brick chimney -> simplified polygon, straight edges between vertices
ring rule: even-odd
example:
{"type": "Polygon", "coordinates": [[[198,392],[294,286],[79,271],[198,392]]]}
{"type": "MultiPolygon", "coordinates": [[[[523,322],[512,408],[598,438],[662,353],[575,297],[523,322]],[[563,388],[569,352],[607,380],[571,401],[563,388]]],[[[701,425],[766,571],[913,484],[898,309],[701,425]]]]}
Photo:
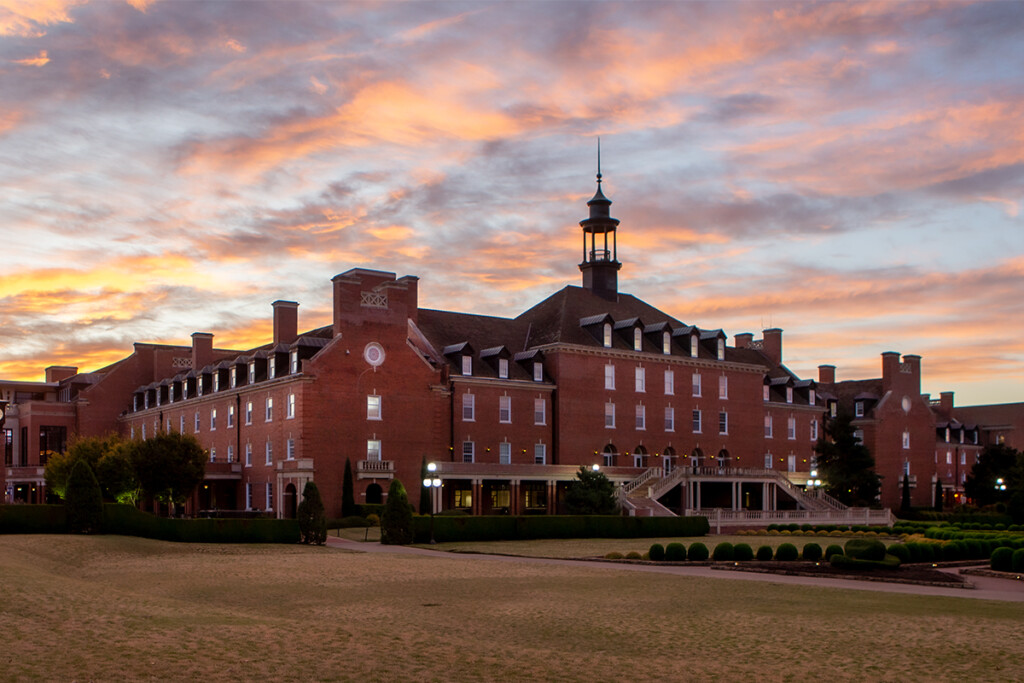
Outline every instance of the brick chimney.
{"type": "Polygon", "coordinates": [[[45,369],[45,382],[50,383],[56,383],[76,375],[78,370],[77,367],[69,366],[50,366],[45,369]]]}
{"type": "Polygon", "coordinates": [[[900,356],[897,352],[888,351],[881,354],[882,360],[882,371],[883,389],[887,391],[893,388],[894,383],[896,382],[899,374],[900,356]]]}
{"type": "Polygon", "coordinates": [[[771,328],[763,331],[763,341],[762,352],[775,364],[782,364],[782,336],[783,330],[778,328],[771,328]]]}
{"type": "Polygon", "coordinates": [[[743,333],[734,335],[734,341],[736,349],[745,349],[749,347],[753,339],[753,334],[749,333],[743,333]]]}
{"type": "Polygon", "coordinates": [[[954,392],[941,392],[940,394],[939,411],[942,416],[947,419],[951,419],[954,406],[954,392]]]}
{"type": "Polygon", "coordinates": [[[191,335],[192,341],[192,369],[197,371],[209,364],[213,361],[213,340],[214,336],[212,333],[196,332],[191,335]]]}
{"type": "Polygon", "coordinates": [[[835,374],[836,368],[834,365],[824,364],[818,366],[819,379],[818,380],[819,384],[835,384],[835,374]]]}
{"type": "Polygon", "coordinates": [[[299,305],[297,302],[279,300],[272,302],[273,312],[273,344],[291,344],[298,336],[298,322],[297,309],[299,305]]]}

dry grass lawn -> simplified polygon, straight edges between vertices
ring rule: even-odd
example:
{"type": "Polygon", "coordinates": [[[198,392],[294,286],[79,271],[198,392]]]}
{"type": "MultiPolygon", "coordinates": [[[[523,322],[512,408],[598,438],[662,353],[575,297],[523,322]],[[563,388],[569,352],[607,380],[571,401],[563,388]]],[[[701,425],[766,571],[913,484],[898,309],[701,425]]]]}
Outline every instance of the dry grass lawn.
{"type": "Polygon", "coordinates": [[[538,680],[587,681],[702,680],[1011,680],[1024,678],[1020,634],[1024,629],[1024,609],[1018,604],[912,596],[673,576],[596,568],[489,561],[463,556],[431,557],[352,553],[322,547],[186,545],[123,537],[0,536],[0,631],[3,635],[1,680],[342,680],[363,681],[538,680]]]}

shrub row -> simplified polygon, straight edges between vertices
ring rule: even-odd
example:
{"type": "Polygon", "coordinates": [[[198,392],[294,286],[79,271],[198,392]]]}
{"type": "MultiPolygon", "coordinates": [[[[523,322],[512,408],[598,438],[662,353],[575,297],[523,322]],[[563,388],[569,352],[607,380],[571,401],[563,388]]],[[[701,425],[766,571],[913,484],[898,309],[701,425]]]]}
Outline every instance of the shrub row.
{"type": "MultiPolygon", "coordinates": [[[[693,544],[687,549],[680,543],[670,543],[667,547],[659,543],[652,544],[647,554],[647,559],[654,561],[663,561],[678,562],[687,560],[696,561],[708,560],[745,562],[753,560],[764,561],[772,560],[773,556],[779,561],[794,561],[801,558],[808,561],[819,561],[825,553],[817,543],[809,543],[804,546],[802,553],[791,543],[783,543],[774,553],[770,546],[763,545],[758,548],[756,554],[749,544],[743,543],[735,544],[724,542],[718,543],[710,553],[705,544],[698,542],[693,544]]],[[[842,554],[843,549],[836,545],[831,545],[827,552],[842,554]]],[[[621,553],[610,553],[604,557],[610,559],[622,559],[621,553]]]]}
{"type": "Polygon", "coordinates": [[[1024,548],[1013,549],[1008,547],[1001,547],[992,552],[990,559],[990,568],[997,571],[1014,572],[1024,572],[1024,548]]]}
{"type": "MultiPolygon", "coordinates": [[[[705,517],[636,517],[581,515],[503,516],[434,516],[434,538],[439,542],[457,542],[559,538],[632,538],[705,536],[710,529],[705,517]]],[[[430,538],[431,517],[417,515],[413,520],[415,542],[425,542],[430,538]]]]}
{"type": "Polygon", "coordinates": [[[887,533],[891,532],[891,528],[883,525],[865,525],[807,524],[787,523],[789,524],[769,524],[766,530],[789,531],[809,531],[818,532],[823,531],[827,532],[838,531],[842,532],[847,531],[871,531],[883,533],[887,533]]]}

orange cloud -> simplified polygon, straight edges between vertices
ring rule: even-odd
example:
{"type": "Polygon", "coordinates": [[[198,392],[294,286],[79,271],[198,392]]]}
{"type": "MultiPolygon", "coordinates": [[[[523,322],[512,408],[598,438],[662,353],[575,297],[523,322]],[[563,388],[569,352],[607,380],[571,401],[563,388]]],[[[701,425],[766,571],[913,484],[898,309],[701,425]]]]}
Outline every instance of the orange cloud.
{"type": "Polygon", "coordinates": [[[47,51],[42,49],[37,56],[18,60],[13,60],[15,63],[27,66],[32,66],[39,67],[44,66],[50,62],[47,51]]]}
{"type": "Polygon", "coordinates": [[[87,0],[0,0],[0,35],[6,35],[35,38],[43,36],[46,32],[41,28],[59,23],[74,23],[68,10],[83,3],[87,0]]]}

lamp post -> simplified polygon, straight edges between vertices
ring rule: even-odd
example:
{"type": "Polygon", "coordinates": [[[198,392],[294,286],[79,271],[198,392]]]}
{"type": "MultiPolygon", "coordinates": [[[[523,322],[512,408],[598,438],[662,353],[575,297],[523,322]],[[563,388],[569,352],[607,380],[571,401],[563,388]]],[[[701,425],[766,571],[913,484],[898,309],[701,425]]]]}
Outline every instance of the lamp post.
{"type": "Polygon", "coordinates": [[[1000,491],[1006,491],[1007,487],[1003,478],[1001,477],[996,479],[995,490],[1000,491]]]}
{"type": "Polygon", "coordinates": [[[430,515],[431,519],[430,528],[430,544],[436,544],[434,533],[435,495],[435,490],[439,491],[443,481],[436,475],[437,467],[436,463],[432,462],[427,465],[428,477],[424,478],[423,484],[430,492],[430,515]]]}

